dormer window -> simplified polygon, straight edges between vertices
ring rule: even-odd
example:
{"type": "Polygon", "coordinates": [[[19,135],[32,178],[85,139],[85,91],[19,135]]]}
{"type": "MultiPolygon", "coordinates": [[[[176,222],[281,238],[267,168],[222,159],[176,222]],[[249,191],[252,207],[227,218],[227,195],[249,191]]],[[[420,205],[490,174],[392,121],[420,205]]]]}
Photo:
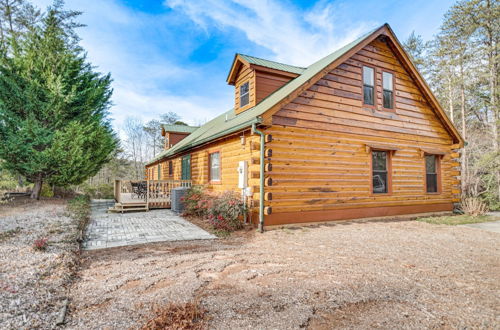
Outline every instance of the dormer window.
{"type": "Polygon", "coordinates": [[[249,104],[249,82],[246,82],[240,86],[240,107],[243,107],[249,104]]]}

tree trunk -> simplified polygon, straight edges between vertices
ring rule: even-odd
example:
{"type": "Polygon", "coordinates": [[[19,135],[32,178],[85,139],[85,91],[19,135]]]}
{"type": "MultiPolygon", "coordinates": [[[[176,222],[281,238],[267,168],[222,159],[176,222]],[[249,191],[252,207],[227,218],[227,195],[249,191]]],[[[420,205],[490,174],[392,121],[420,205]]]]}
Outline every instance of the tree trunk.
{"type": "Polygon", "coordinates": [[[34,183],[34,185],[31,196],[30,195],[31,199],[34,199],[39,200],[40,198],[40,193],[42,188],[43,180],[41,174],[40,176],[39,174],[34,183]]]}
{"type": "MultiPolygon", "coordinates": [[[[461,104],[462,128],[462,136],[465,142],[467,138],[466,125],[466,120],[465,107],[466,109],[465,100],[465,92],[464,79],[463,66],[461,63],[460,68],[460,80],[461,78],[460,87],[461,104]]],[[[462,193],[467,193],[466,189],[469,178],[468,177],[467,150],[467,146],[464,146],[462,153],[461,170],[461,175],[462,193]]]]}
{"type": "Polygon", "coordinates": [[[450,118],[453,124],[454,124],[454,114],[453,97],[453,93],[451,77],[448,77],[449,91],[448,96],[449,102],[449,106],[450,118]]]}

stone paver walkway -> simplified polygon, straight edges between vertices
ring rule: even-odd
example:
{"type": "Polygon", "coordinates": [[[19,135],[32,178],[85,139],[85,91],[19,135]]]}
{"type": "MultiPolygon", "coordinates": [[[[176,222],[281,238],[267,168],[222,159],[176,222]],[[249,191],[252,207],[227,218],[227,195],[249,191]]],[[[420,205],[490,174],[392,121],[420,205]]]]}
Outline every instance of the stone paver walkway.
{"type": "Polygon", "coordinates": [[[489,222],[470,224],[468,224],[462,225],[466,227],[476,228],[493,232],[500,233],[500,221],[495,221],[493,222],[489,222]]]}
{"type": "Polygon", "coordinates": [[[113,205],[112,201],[100,200],[96,200],[92,202],[92,209],[91,220],[87,228],[83,248],[89,250],[141,244],[154,242],[188,240],[213,239],[215,236],[187,221],[170,210],[166,209],[152,210],[148,212],[118,213],[107,213],[107,208],[111,205],[113,205]]]}

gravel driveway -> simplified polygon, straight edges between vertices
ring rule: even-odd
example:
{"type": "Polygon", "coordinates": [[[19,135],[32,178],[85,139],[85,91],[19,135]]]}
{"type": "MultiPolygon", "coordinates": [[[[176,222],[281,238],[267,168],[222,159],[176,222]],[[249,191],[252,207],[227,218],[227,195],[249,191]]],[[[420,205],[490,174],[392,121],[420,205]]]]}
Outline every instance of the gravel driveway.
{"type": "Polygon", "coordinates": [[[349,328],[498,328],[500,324],[499,296],[500,282],[500,234],[459,227],[436,225],[412,221],[398,222],[339,222],[334,225],[269,231],[264,234],[257,234],[251,231],[226,240],[161,243],[141,246],[85,252],[80,281],[73,287],[68,327],[120,329],[140,326],[150,316],[152,307],[170,302],[186,302],[198,299],[210,314],[210,328],[225,329],[291,329],[304,327],[314,329],[349,328]]]}

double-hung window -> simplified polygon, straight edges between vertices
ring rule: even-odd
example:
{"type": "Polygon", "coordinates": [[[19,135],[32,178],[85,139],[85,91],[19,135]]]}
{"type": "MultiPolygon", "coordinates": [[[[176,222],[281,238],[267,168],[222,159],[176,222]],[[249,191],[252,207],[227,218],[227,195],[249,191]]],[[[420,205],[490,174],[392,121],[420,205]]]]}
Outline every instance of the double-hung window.
{"type": "Polygon", "coordinates": [[[209,180],[212,182],[219,182],[221,179],[221,173],[220,152],[214,152],[209,154],[209,176],[210,176],[209,180]]]}
{"type": "Polygon", "coordinates": [[[157,167],[158,171],[158,180],[161,180],[161,164],[158,164],[158,169],[157,167]]]}
{"type": "Polygon", "coordinates": [[[383,107],[387,109],[393,109],[394,105],[393,106],[394,101],[393,92],[393,74],[385,71],[382,73],[383,93],[383,107]]]}
{"type": "Polygon", "coordinates": [[[439,190],[438,178],[439,162],[439,158],[435,155],[425,155],[425,159],[426,181],[426,193],[437,193],[439,190]]]}
{"type": "Polygon", "coordinates": [[[249,82],[246,82],[240,86],[240,107],[243,107],[249,104],[249,82]]]}
{"type": "Polygon", "coordinates": [[[369,105],[373,106],[375,103],[374,104],[375,94],[375,90],[374,85],[375,87],[374,69],[370,67],[364,66],[363,67],[363,102],[365,105],[369,105]]]}
{"type": "Polygon", "coordinates": [[[378,194],[389,193],[390,175],[389,171],[390,165],[389,166],[390,159],[390,155],[388,151],[372,150],[372,188],[374,194],[378,194]]]}
{"type": "Polygon", "coordinates": [[[173,174],[173,161],[169,161],[168,166],[168,172],[169,176],[172,176],[173,174]]]}

